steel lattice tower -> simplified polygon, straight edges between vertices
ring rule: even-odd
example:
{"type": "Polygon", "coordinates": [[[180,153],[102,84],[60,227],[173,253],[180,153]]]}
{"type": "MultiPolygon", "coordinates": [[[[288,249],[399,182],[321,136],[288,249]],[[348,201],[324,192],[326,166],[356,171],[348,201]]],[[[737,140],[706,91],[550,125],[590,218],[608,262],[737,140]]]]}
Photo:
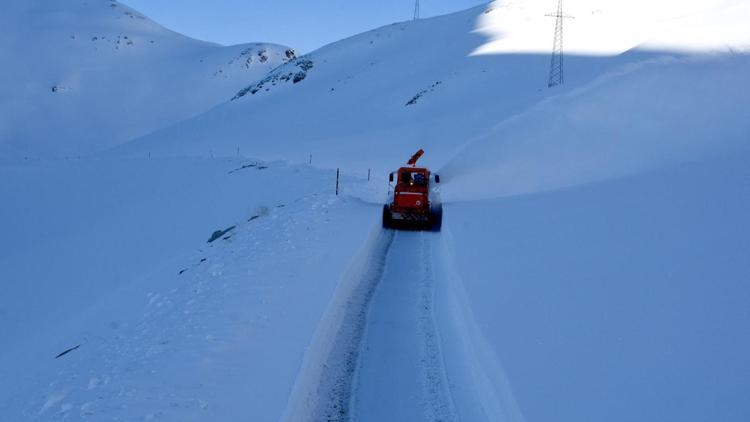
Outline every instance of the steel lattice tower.
{"type": "Polygon", "coordinates": [[[564,60],[563,37],[563,23],[565,18],[573,18],[563,14],[563,0],[558,0],[558,5],[556,13],[545,15],[556,18],[554,38],[549,74],[548,87],[553,87],[564,83],[564,60]]]}
{"type": "Polygon", "coordinates": [[[413,18],[414,20],[418,20],[420,17],[420,2],[419,0],[415,0],[414,13],[413,18]]]}

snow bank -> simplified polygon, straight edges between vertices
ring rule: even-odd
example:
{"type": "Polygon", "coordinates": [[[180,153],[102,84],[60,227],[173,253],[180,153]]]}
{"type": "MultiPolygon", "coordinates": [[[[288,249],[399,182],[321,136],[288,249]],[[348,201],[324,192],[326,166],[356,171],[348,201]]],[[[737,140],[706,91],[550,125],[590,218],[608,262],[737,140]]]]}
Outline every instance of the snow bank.
{"type": "Polygon", "coordinates": [[[715,56],[681,59],[667,58],[636,64],[603,76],[590,84],[567,94],[551,98],[524,112],[501,123],[488,134],[470,143],[441,170],[444,177],[443,196],[446,201],[466,200],[497,197],[548,190],[641,172],[713,154],[720,154],[739,147],[750,147],[750,98],[743,88],[750,83],[750,56],[715,56]]]}
{"type": "Polygon", "coordinates": [[[302,420],[327,420],[349,415],[349,407],[358,358],[370,301],[382,274],[386,254],[393,237],[393,233],[384,231],[379,224],[372,230],[362,250],[357,255],[341,278],[324,314],[319,323],[312,341],[307,351],[286,410],[282,420],[291,422],[302,420]]]}
{"type": "MultiPolygon", "coordinates": [[[[0,299],[0,330],[7,340],[0,351],[0,415],[11,420],[80,418],[138,420],[162,417],[172,420],[234,420],[249,415],[260,420],[278,420],[284,413],[306,351],[341,278],[367,237],[380,209],[356,199],[334,195],[335,172],[242,159],[92,160],[81,159],[0,167],[1,180],[14,180],[13,184],[0,184],[0,196],[6,201],[0,209],[0,229],[9,240],[0,245],[0,277],[4,289],[0,299]],[[226,232],[208,244],[216,230],[226,232]]],[[[341,183],[345,186],[366,182],[346,176],[341,183]]]]}
{"type": "Polygon", "coordinates": [[[461,416],[460,420],[483,421],[523,422],[524,418],[514,394],[509,378],[496,350],[492,348],[472,310],[472,305],[466,292],[465,284],[455,264],[456,245],[449,227],[444,229],[439,240],[434,242],[431,259],[435,267],[433,271],[436,285],[435,300],[435,318],[438,325],[445,370],[449,378],[457,414],[461,416]]]}
{"type": "Polygon", "coordinates": [[[560,190],[486,200],[445,204],[443,230],[451,234],[456,274],[480,336],[501,364],[518,405],[526,421],[603,421],[620,422],[644,420],[699,422],[709,420],[740,422],[750,419],[750,403],[745,398],[750,386],[750,337],[747,330],[750,325],[750,242],[747,211],[750,206],[750,149],[676,165],[657,171],[560,190]]]}

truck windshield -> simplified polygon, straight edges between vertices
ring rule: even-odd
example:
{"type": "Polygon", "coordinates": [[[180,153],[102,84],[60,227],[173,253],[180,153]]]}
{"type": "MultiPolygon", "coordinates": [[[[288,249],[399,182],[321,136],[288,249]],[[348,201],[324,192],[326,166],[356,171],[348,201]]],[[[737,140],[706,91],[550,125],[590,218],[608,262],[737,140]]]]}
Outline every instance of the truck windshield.
{"type": "Polygon", "coordinates": [[[413,172],[405,171],[401,173],[401,182],[413,186],[426,186],[427,180],[425,174],[420,172],[413,172]]]}

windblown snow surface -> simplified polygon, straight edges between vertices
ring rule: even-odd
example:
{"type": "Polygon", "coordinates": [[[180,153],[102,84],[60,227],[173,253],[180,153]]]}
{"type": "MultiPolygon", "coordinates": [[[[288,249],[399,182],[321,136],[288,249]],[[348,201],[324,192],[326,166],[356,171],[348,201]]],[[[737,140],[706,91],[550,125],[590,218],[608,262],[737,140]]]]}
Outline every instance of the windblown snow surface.
{"type": "Polygon", "coordinates": [[[49,160],[9,160],[0,166],[0,228],[8,240],[0,246],[0,333],[0,420],[340,420],[557,422],[562,421],[747,421],[750,417],[750,223],[750,106],[749,5],[739,0],[645,2],[567,1],[565,85],[546,88],[555,3],[520,0],[493,3],[444,17],[392,25],[346,39],[292,60],[227,94],[219,107],[93,157],[49,160]],[[440,174],[444,216],[442,232],[383,231],[379,214],[387,191],[386,175],[420,147],[427,151],[423,163],[440,174]],[[336,167],[342,176],[336,196],[336,167]]]}

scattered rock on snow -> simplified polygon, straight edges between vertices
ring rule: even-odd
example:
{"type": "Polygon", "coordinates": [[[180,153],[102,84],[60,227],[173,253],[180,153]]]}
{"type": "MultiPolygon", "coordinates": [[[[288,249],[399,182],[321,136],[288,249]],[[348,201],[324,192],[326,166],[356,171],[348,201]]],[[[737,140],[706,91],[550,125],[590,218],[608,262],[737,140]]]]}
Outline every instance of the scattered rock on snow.
{"type": "Polygon", "coordinates": [[[207,243],[211,243],[223,236],[227,233],[236,228],[236,226],[231,226],[224,230],[218,230],[214,232],[208,240],[207,243]]]}
{"type": "Polygon", "coordinates": [[[295,85],[306,78],[308,71],[314,67],[314,62],[308,58],[301,57],[293,59],[280,67],[265,78],[260,81],[241,90],[231,99],[232,101],[243,97],[249,93],[253,95],[262,90],[269,90],[268,85],[274,86],[280,83],[284,83],[290,81],[295,85]]]}
{"type": "Polygon", "coordinates": [[[293,78],[293,83],[295,84],[305,79],[306,76],[306,72],[299,72],[295,74],[293,78]]]}
{"type": "Polygon", "coordinates": [[[416,104],[422,96],[424,96],[426,93],[434,91],[436,87],[443,83],[440,81],[436,81],[438,82],[433,83],[429,88],[422,90],[419,92],[406,103],[405,106],[408,106],[416,104]]]}
{"type": "Polygon", "coordinates": [[[249,164],[243,165],[241,167],[234,169],[230,170],[227,174],[231,174],[244,169],[256,167],[258,166],[258,163],[253,163],[249,164]]]}
{"type": "Polygon", "coordinates": [[[69,353],[78,349],[81,345],[79,344],[60,353],[54,358],[57,359],[69,353]]]}

